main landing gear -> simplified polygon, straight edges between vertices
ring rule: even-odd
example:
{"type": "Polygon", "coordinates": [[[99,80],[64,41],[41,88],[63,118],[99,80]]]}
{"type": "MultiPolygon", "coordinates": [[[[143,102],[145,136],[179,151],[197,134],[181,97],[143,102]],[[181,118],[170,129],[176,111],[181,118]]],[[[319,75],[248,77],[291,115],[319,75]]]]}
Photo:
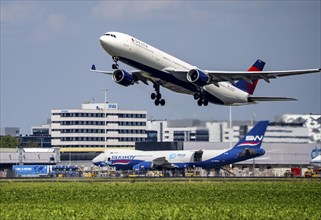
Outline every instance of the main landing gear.
{"type": "Polygon", "coordinates": [[[119,67],[118,63],[117,65],[118,59],[116,57],[112,57],[114,62],[116,63],[112,64],[112,69],[118,69],[119,67]]]}
{"type": "Polygon", "coordinates": [[[205,94],[201,92],[199,93],[195,93],[194,95],[194,99],[198,101],[197,102],[198,106],[202,106],[202,105],[206,106],[208,105],[208,101],[204,95],[205,94]]]}
{"type": "Polygon", "coordinates": [[[159,84],[157,84],[155,83],[153,87],[154,87],[155,91],[155,92],[151,94],[151,99],[156,101],[154,101],[154,102],[156,106],[160,106],[158,105],[164,106],[165,104],[165,100],[160,98],[162,97],[160,92],[160,88],[159,84]]]}

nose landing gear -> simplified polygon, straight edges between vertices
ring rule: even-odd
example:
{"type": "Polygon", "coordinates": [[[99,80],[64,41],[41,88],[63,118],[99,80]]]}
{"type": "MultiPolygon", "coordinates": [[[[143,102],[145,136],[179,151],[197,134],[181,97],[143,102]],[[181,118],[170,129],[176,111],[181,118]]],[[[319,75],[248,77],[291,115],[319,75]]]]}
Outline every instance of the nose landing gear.
{"type": "Polygon", "coordinates": [[[157,84],[155,83],[153,87],[154,87],[155,91],[155,92],[151,94],[151,99],[156,101],[154,101],[154,102],[156,106],[160,106],[158,105],[164,106],[165,104],[165,100],[161,98],[162,96],[160,92],[160,88],[159,84],[157,84]]]}
{"type": "Polygon", "coordinates": [[[112,69],[118,69],[119,67],[118,63],[117,65],[118,59],[116,57],[112,57],[114,62],[116,63],[112,64],[112,69]]]}

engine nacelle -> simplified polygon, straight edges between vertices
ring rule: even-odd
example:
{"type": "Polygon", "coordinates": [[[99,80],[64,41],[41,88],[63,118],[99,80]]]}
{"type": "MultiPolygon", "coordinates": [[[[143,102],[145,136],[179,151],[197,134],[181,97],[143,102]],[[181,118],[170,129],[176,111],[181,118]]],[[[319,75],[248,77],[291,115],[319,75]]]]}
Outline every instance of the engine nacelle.
{"type": "Polygon", "coordinates": [[[112,77],[115,82],[119,84],[127,87],[128,86],[134,84],[135,81],[132,75],[133,74],[131,74],[126,71],[121,69],[118,69],[113,72],[112,77]]]}
{"type": "Polygon", "coordinates": [[[187,80],[190,82],[200,86],[204,86],[208,84],[209,80],[209,76],[205,73],[198,69],[191,69],[187,74],[187,80]]]}
{"type": "Polygon", "coordinates": [[[141,162],[133,166],[133,169],[136,170],[141,170],[146,169],[144,170],[149,170],[153,168],[153,163],[151,162],[141,162]]]}

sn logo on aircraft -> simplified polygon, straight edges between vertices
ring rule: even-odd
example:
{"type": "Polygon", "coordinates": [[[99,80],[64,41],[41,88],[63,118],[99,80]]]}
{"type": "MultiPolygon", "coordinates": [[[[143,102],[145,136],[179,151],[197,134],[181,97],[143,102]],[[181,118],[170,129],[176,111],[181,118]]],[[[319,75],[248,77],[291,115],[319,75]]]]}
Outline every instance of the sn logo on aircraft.
{"type": "Polygon", "coordinates": [[[257,135],[255,136],[246,136],[246,139],[244,140],[249,141],[262,141],[263,137],[263,135],[259,136],[257,135]]]}

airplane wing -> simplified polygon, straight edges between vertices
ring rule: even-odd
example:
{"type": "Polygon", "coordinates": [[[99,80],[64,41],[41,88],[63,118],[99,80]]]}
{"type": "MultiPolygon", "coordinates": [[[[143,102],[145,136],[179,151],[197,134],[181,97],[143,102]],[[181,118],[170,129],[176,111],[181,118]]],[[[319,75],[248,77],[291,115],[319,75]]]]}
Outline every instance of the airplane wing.
{"type": "MultiPolygon", "coordinates": [[[[131,71],[131,73],[136,81],[136,82],[140,81],[147,85],[148,85],[148,79],[143,76],[141,71],[137,70],[133,71],[131,71]]],[[[93,64],[90,70],[91,72],[102,73],[107,75],[111,75],[115,72],[113,71],[107,71],[101,70],[97,70],[95,65],[93,64]]]]}
{"type": "Polygon", "coordinates": [[[165,157],[160,157],[153,160],[153,165],[154,167],[169,168],[174,168],[174,167],[171,162],[170,164],[166,159],[165,157]]]}
{"type": "Polygon", "coordinates": [[[321,69],[306,69],[302,70],[297,70],[275,71],[213,71],[207,70],[203,71],[206,72],[210,77],[210,82],[214,83],[216,82],[225,81],[229,81],[229,82],[243,79],[251,84],[253,83],[251,82],[258,79],[262,79],[265,81],[269,83],[271,81],[268,79],[272,79],[280,77],[295,75],[307,74],[312,73],[316,73],[321,71],[321,69]]]}
{"type": "MultiPolygon", "coordinates": [[[[296,70],[274,71],[222,71],[204,70],[205,73],[210,77],[209,84],[213,83],[217,85],[218,82],[227,81],[234,85],[235,85],[235,81],[243,79],[244,80],[251,84],[253,80],[254,81],[258,79],[262,79],[267,82],[270,83],[270,79],[287,76],[296,75],[307,74],[312,73],[316,73],[321,71],[321,69],[304,69],[302,70],[296,70]]],[[[164,71],[166,71],[170,73],[176,77],[180,79],[184,76],[186,79],[186,75],[188,72],[188,70],[175,69],[171,68],[165,68],[164,71]]]]}

